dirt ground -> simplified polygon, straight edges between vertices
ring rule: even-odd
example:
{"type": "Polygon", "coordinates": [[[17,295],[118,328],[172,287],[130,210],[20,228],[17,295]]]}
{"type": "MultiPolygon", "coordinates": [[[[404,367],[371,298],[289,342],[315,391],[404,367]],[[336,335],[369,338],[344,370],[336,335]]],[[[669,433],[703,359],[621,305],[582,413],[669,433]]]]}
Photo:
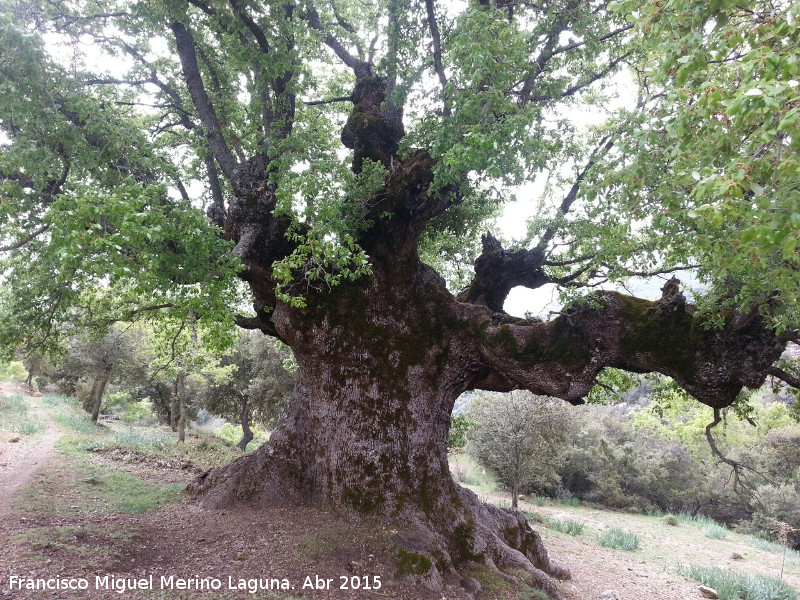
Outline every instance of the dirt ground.
{"type": "MultiPolygon", "coordinates": [[[[45,411],[36,405],[31,405],[34,410],[33,414],[40,421],[46,424],[46,429],[43,435],[27,440],[23,436],[13,435],[6,435],[0,444],[0,517],[10,508],[10,500],[15,490],[27,484],[33,472],[41,461],[47,457],[54,447],[59,435],[55,425],[45,411]]],[[[8,396],[27,393],[15,384],[6,382],[0,382],[0,395],[8,396]]]]}
{"type": "MultiPolygon", "coordinates": [[[[63,463],[71,458],[54,446],[61,432],[34,398],[29,399],[47,427],[34,443],[3,443],[0,496],[0,598],[32,599],[181,599],[186,598],[223,599],[310,598],[345,600],[368,598],[392,598],[400,600],[453,600],[462,596],[457,590],[433,592],[424,588],[393,582],[394,557],[389,540],[394,532],[383,524],[361,520],[353,522],[313,507],[202,511],[184,497],[153,512],[133,514],[70,504],[70,471],[63,463]],[[9,589],[11,576],[39,578],[86,578],[88,591],[34,591],[9,589]],[[191,584],[220,582],[220,590],[162,590],[161,576],[185,579],[191,584]],[[122,581],[153,576],[153,589],[118,591],[122,581]],[[273,578],[279,587],[268,591],[247,591],[255,579],[268,583],[273,578]],[[342,582],[375,588],[375,577],[381,580],[380,589],[339,589],[342,582]],[[110,589],[95,589],[95,577],[108,575],[110,589]],[[242,584],[244,589],[228,589],[242,584]]],[[[658,542],[645,542],[650,548],[642,556],[598,547],[578,538],[544,532],[544,537],[553,557],[570,567],[574,578],[562,585],[570,600],[693,600],[701,597],[697,584],[681,578],[666,562],[652,559],[660,551],[658,542]]],[[[161,468],[151,464],[124,462],[98,454],[91,454],[92,465],[127,473],[147,482],[187,484],[193,474],[179,468],[161,468]]],[[[479,600],[510,600],[514,596],[485,587],[479,600]]],[[[591,524],[592,516],[577,509],[574,516],[591,524]]],[[[697,559],[698,550],[686,546],[688,559],[697,559]]],[[[559,509],[524,506],[540,513],[559,509]]],[[[680,547],[668,549],[680,558],[680,547]]]]}

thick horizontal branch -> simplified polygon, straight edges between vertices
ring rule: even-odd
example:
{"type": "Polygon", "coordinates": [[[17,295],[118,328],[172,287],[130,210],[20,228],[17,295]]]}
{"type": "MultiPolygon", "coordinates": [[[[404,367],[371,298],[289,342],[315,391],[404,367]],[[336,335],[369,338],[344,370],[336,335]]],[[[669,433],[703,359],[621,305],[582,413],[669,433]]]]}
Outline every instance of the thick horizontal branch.
{"type": "Polygon", "coordinates": [[[475,263],[475,276],[467,288],[459,294],[458,301],[486,306],[494,312],[502,312],[505,300],[512,289],[517,286],[523,286],[533,289],[552,282],[542,269],[545,258],[544,253],[538,249],[529,250],[523,249],[511,251],[505,250],[497,239],[489,232],[482,237],[483,250],[475,263]]]}
{"type": "Polygon", "coordinates": [[[777,378],[781,380],[790,386],[800,390],[800,378],[797,377],[779,368],[779,367],[774,366],[769,369],[768,373],[772,376],[777,378]]]}
{"type": "Polygon", "coordinates": [[[684,389],[705,404],[718,408],[729,406],[744,387],[755,388],[762,385],[782,351],[785,343],[765,328],[760,318],[749,319],[743,327],[740,319],[732,318],[720,328],[709,328],[679,292],[666,285],[663,299],[653,302],[613,292],[597,292],[584,304],[570,308],[563,315],[551,322],[520,325],[485,325],[480,345],[484,372],[478,372],[474,387],[503,391],[524,387],[536,393],[558,397],[579,404],[595,384],[595,379],[603,368],[612,367],[638,373],[658,372],[671,377],[684,389]]]}
{"type": "Polygon", "coordinates": [[[343,102],[352,102],[352,95],[348,96],[341,96],[323,100],[307,101],[302,102],[307,106],[316,106],[329,104],[343,102]]]}

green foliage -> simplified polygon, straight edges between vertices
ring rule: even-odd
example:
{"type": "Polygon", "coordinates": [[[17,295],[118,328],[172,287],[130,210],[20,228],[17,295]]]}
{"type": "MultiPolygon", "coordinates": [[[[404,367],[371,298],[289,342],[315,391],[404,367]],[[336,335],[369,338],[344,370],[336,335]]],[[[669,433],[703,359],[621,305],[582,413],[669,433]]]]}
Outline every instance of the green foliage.
{"type": "Polygon", "coordinates": [[[243,402],[247,403],[249,421],[266,427],[275,422],[282,412],[294,388],[296,377],[292,371],[293,355],[289,349],[258,332],[244,331],[238,335],[231,349],[219,357],[219,370],[212,372],[208,371],[197,389],[197,397],[206,410],[241,425],[241,413],[243,402]]]}
{"type": "Polygon", "coordinates": [[[631,552],[638,550],[640,546],[640,538],[634,533],[625,531],[619,528],[611,528],[602,532],[598,537],[598,542],[601,546],[624,550],[631,552]]]}
{"type": "Polygon", "coordinates": [[[620,192],[619,214],[629,214],[628,228],[635,227],[641,240],[668,264],[697,262],[699,278],[710,287],[699,300],[712,323],[721,324],[735,308],[763,313],[778,330],[797,326],[800,305],[796,291],[800,282],[798,243],[800,239],[799,141],[793,133],[800,122],[797,46],[799,10],[797,3],[750,2],[746,6],[730,0],[709,3],[696,0],[645,3],[615,2],[612,9],[630,19],[643,42],[637,67],[644,103],[643,110],[622,116],[630,122],[614,165],[601,176],[608,193],[620,192]]]}
{"type": "Polygon", "coordinates": [[[546,519],[544,522],[545,526],[551,529],[574,536],[577,536],[583,533],[584,528],[584,524],[572,519],[562,519],[558,520],[554,519],[546,519]]]}
{"type": "Polygon", "coordinates": [[[558,486],[558,480],[554,468],[560,455],[566,445],[569,422],[566,406],[561,401],[524,392],[515,392],[507,394],[482,394],[473,399],[468,414],[474,421],[474,425],[468,436],[470,453],[484,466],[492,471],[500,482],[516,493],[527,493],[533,491],[555,490],[558,486]]]}
{"type": "Polygon", "coordinates": [[[701,582],[717,591],[721,600],[796,600],[797,596],[796,592],[786,583],[777,579],[757,574],[741,574],[722,567],[710,567],[693,564],[680,564],[677,571],[684,576],[701,582]]]}
{"type": "MultiPolygon", "coordinates": [[[[214,431],[214,435],[234,447],[242,439],[243,433],[242,426],[226,423],[214,431]]],[[[269,433],[261,429],[256,425],[250,425],[254,436],[252,441],[248,444],[248,448],[252,449],[256,448],[269,439],[269,433]]]]}
{"type": "Polygon", "coordinates": [[[473,419],[465,414],[451,416],[447,444],[449,449],[462,449],[466,444],[469,431],[473,428],[475,423],[473,419]]]}
{"type": "Polygon", "coordinates": [[[0,381],[24,381],[27,376],[27,372],[21,361],[13,361],[9,363],[0,363],[0,381]]]}

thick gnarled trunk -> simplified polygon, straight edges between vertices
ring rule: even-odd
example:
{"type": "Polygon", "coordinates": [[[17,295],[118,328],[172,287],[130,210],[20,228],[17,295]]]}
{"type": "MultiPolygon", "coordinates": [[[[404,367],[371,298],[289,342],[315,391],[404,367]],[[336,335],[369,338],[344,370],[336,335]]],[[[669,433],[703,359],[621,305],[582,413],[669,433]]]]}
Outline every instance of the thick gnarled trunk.
{"type": "Polygon", "coordinates": [[[555,595],[557,587],[547,573],[564,578],[568,571],[550,562],[538,537],[518,512],[484,506],[474,494],[457,486],[449,473],[446,441],[453,402],[469,383],[470,361],[466,347],[461,347],[458,334],[466,325],[451,310],[453,306],[435,275],[423,265],[405,275],[395,270],[391,285],[376,268],[374,276],[349,286],[347,305],[318,303],[301,312],[280,307],[272,319],[294,351],[299,365],[299,380],[289,406],[266,445],[227,468],[211,472],[191,488],[207,507],[218,507],[241,501],[267,505],[286,501],[324,503],[350,514],[369,514],[392,520],[397,528],[398,572],[437,587],[465,563],[480,562],[499,568],[522,568],[555,595]],[[404,568],[410,560],[415,564],[407,573],[404,568]]]}

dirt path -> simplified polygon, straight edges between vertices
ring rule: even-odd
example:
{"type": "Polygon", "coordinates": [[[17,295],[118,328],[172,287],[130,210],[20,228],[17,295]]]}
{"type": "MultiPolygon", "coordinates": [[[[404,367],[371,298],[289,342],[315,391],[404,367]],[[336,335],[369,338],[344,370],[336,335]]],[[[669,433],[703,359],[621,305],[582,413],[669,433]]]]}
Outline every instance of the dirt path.
{"type": "MultiPolygon", "coordinates": [[[[0,441],[0,517],[6,515],[10,508],[14,492],[25,485],[39,465],[53,449],[61,434],[56,425],[47,413],[38,403],[36,398],[28,396],[29,405],[32,416],[45,425],[45,432],[33,440],[18,440],[19,436],[8,437],[0,441]]],[[[22,394],[28,394],[25,390],[12,383],[0,383],[0,395],[7,396],[22,394]]]]}

